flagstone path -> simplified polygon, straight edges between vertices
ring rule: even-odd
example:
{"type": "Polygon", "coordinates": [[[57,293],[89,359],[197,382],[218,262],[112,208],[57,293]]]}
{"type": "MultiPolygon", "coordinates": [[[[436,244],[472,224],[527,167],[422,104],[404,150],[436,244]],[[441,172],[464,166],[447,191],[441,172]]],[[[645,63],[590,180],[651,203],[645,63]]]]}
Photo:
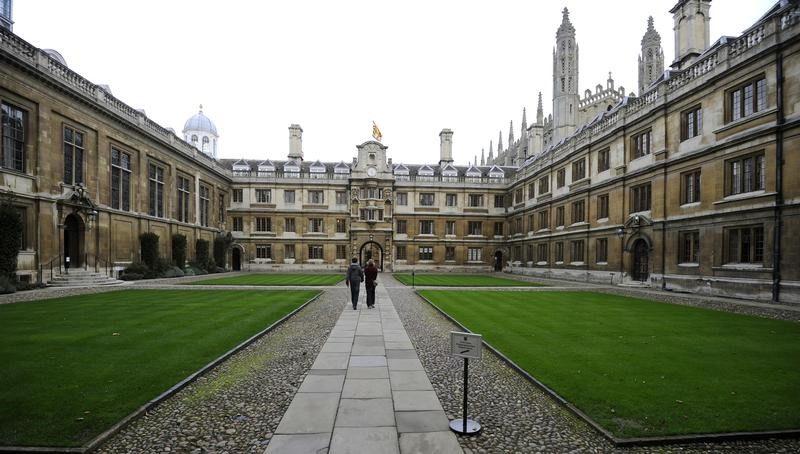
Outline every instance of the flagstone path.
{"type": "Polygon", "coordinates": [[[327,448],[330,454],[359,453],[463,453],[455,434],[449,430],[449,422],[385,287],[376,288],[376,307],[369,310],[363,302],[355,311],[347,304],[277,428],[265,453],[318,453],[327,448]]]}

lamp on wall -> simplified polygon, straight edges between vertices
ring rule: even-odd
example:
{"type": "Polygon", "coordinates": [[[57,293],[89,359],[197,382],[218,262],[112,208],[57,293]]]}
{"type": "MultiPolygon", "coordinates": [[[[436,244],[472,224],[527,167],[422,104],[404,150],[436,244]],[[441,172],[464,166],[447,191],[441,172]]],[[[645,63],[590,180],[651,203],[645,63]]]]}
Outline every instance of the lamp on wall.
{"type": "Polygon", "coordinates": [[[92,230],[94,227],[97,219],[98,213],[98,211],[94,209],[90,209],[92,210],[87,210],[88,212],[86,213],[87,219],[87,229],[92,230]]]}
{"type": "Polygon", "coordinates": [[[98,216],[98,212],[95,205],[88,196],[85,188],[82,184],[78,184],[74,189],[73,202],[79,206],[75,210],[85,215],[87,221],[86,226],[88,230],[92,230],[95,226],[98,216]]]}

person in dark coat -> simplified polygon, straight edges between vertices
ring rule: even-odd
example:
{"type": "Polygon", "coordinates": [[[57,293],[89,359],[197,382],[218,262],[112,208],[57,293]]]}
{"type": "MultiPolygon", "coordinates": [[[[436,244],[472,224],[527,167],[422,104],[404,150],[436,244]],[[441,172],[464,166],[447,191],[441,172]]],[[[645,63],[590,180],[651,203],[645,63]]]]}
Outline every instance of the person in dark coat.
{"type": "Polygon", "coordinates": [[[355,311],[357,308],[360,286],[360,285],[364,278],[364,272],[360,266],[356,257],[353,257],[351,265],[348,268],[346,275],[346,285],[350,287],[352,304],[355,311]]]}
{"type": "Polygon", "coordinates": [[[371,258],[367,264],[364,270],[365,282],[366,298],[367,308],[373,308],[375,304],[375,295],[376,281],[378,273],[378,270],[373,260],[371,258]]]}

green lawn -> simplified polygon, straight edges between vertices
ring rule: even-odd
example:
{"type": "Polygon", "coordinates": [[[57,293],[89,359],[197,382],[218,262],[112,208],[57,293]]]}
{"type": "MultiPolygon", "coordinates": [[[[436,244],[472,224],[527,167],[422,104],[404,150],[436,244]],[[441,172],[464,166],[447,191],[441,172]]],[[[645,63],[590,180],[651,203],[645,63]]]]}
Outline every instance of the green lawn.
{"type": "Polygon", "coordinates": [[[619,437],[791,429],[800,429],[800,324],[596,293],[570,292],[469,292],[428,290],[419,292],[505,354],[519,365],[619,437]]]}
{"type": "MultiPolygon", "coordinates": [[[[467,274],[463,275],[455,274],[437,274],[417,273],[414,278],[414,285],[419,286],[436,286],[459,287],[501,287],[524,286],[543,286],[540,284],[519,280],[508,279],[485,274],[467,274]]],[[[412,275],[404,273],[397,273],[392,276],[405,285],[412,286],[412,275]]]]}
{"type": "Polygon", "coordinates": [[[344,273],[338,274],[289,274],[277,273],[261,274],[258,273],[235,276],[218,278],[213,278],[195,281],[188,284],[197,285],[247,285],[270,286],[324,286],[333,285],[344,280],[344,273]]]}
{"type": "Polygon", "coordinates": [[[75,446],[82,445],[136,409],[219,356],[284,316],[318,293],[314,291],[295,291],[126,290],[28,303],[0,305],[0,445],[75,446]]]}

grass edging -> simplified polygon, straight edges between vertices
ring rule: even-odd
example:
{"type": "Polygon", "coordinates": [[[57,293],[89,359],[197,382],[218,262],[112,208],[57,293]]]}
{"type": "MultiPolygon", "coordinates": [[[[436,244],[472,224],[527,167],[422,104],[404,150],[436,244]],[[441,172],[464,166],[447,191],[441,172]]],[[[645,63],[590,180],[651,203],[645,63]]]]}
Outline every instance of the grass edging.
{"type": "Polygon", "coordinates": [[[83,446],[74,448],[66,447],[28,447],[0,446],[0,453],[9,452],[48,453],[85,453],[94,451],[108,439],[123,429],[136,419],[149,411],[228,359],[232,356],[250,345],[266,334],[273,330],[311,303],[319,298],[322,293],[319,293],[283,317],[261,331],[252,336],[185,378],[164,392],[125,417],[108,429],[100,434],[83,446]]]}
{"type": "MultiPolygon", "coordinates": [[[[616,446],[622,447],[629,446],[647,446],[686,443],[714,442],[744,440],[752,440],[772,438],[793,438],[800,437],[800,430],[787,430],[752,432],[730,432],[651,437],[618,438],[573,404],[523,369],[486,341],[482,340],[483,345],[506,364],[540,389],[573,414],[584,421],[616,446]]],[[[465,332],[472,333],[469,329],[425,297],[415,290],[415,294],[434,308],[447,319],[465,332]]]]}

